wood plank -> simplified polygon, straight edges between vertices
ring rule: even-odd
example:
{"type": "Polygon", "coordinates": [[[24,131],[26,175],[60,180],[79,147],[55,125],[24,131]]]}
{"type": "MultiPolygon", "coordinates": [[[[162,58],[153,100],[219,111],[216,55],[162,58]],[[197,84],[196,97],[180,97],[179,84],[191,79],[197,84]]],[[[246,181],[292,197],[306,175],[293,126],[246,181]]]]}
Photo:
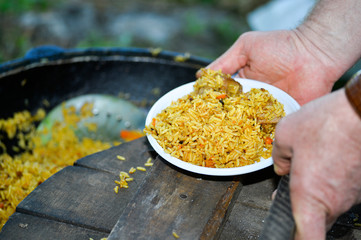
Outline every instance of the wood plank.
{"type": "Polygon", "coordinates": [[[20,240],[39,239],[43,240],[64,239],[88,240],[91,238],[95,240],[99,240],[108,236],[108,233],[100,232],[68,224],[47,219],[29,215],[20,213],[14,213],[9,219],[5,225],[0,233],[0,239],[13,240],[20,240]]]}
{"type": "Polygon", "coordinates": [[[122,239],[175,239],[171,232],[175,232],[183,239],[216,239],[220,231],[235,198],[241,189],[240,182],[232,178],[223,178],[219,177],[215,178],[192,174],[183,171],[173,166],[168,165],[162,158],[158,157],[154,165],[151,170],[151,174],[147,176],[143,184],[134,198],[127,206],[116,225],[109,236],[107,240],[122,239]]]}
{"type": "Polygon", "coordinates": [[[146,137],[142,137],[133,141],[121,144],[104,151],[99,152],[85,157],[75,162],[75,166],[81,166],[100,170],[109,172],[115,174],[119,174],[120,170],[124,171],[128,171],[132,167],[140,166],[144,166],[144,164],[147,160],[149,158],[155,159],[156,155],[157,155],[151,147],[146,137]],[[126,161],[122,161],[117,158],[118,155],[125,157],[126,161]]]}
{"type": "Polygon", "coordinates": [[[114,193],[115,180],[119,180],[119,171],[129,171],[130,167],[143,166],[149,157],[153,157],[152,153],[148,151],[148,142],[146,138],[142,138],[131,142],[122,144],[113,148],[90,155],[77,161],[75,166],[67,167],[54,175],[38,187],[26,198],[17,206],[17,211],[58,221],[107,232],[109,233],[117,221],[123,210],[128,203],[132,198],[148,173],[146,172],[138,171],[133,174],[134,181],[129,182],[129,189],[120,189],[118,194],[114,193]],[[125,156],[126,160],[122,161],[117,158],[117,155],[125,156]]]}
{"type": "Polygon", "coordinates": [[[123,189],[116,195],[113,189],[115,185],[114,180],[118,179],[116,175],[111,174],[104,172],[86,168],[71,166],[64,169],[51,177],[32,192],[17,206],[17,212],[25,213],[62,222],[69,223],[78,226],[105,232],[110,232],[113,227],[116,223],[126,204],[132,198],[132,194],[126,194],[137,188],[137,181],[131,182],[128,189],[123,189]]]}

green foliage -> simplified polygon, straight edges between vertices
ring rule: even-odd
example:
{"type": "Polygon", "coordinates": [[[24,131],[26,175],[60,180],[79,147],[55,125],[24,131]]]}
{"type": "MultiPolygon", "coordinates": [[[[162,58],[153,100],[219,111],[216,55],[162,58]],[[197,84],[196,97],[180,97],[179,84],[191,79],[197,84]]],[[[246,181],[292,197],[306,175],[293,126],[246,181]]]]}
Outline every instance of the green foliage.
{"type": "Polygon", "coordinates": [[[0,0],[0,13],[20,13],[31,10],[35,10],[42,11],[47,9],[59,3],[59,1],[39,0],[0,0]]]}
{"type": "Polygon", "coordinates": [[[216,34],[220,41],[224,43],[225,45],[229,45],[233,44],[240,34],[240,32],[236,30],[233,23],[230,20],[226,19],[225,19],[218,22],[213,26],[213,30],[216,34]]]}
{"type": "Polygon", "coordinates": [[[172,2],[180,4],[194,5],[197,4],[213,4],[217,3],[217,0],[167,0],[167,2],[172,2]]]}
{"type": "Polygon", "coordinates": [[[23,57],[27,50],[28,51],[30,47],[31,49],[31,43],[27,35],[22,32],[18,29],[11,28],[11,29],[4,30],[0,30],[0,41],[2,45],[2,47],[0,50],[0,64],[5,61],[12,60],[18,58],[23,57]]]}
{"type": "Polygon", "coordinates": [[[196,13],[195,13],[191,11],[187,13],[185,19],[186,25],[185,23],[185,28],[184,30],[187,35],[195,37],[196,36],[200,35],[205,31],[206,27],[204,23],[199,18],[196,13]]]}
{"type": "Polygon", "coordinates": [[[118,39],[108,39],[103,36],[99,33],[95,32],[92,32],[84,39],[78,43],[76,47],[82,48],[95,47],[112,47],[116,46],[121,47],[130,47],[132,44],[132,38],[129,34],[125,34],[121,35],[118,39]]]}

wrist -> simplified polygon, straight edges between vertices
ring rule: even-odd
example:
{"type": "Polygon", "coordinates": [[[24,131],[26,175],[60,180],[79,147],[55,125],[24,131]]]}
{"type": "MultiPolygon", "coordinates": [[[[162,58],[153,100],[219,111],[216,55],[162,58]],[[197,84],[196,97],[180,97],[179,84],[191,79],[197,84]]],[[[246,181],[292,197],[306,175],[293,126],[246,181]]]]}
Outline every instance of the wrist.
{"type": "Polygon", "coordinates": [[[357,0],[349,0],[345,2],[344,0],[320,0],[310,14],[302,24],[295,29],[295,31],[300,37],[309,51],[319,59],[328,71],[332,72],[337,78],[336,80],[355,63],[361,57],[361,46],[358,41],[361,37],[361,28],[359,27],[361,23],[361,18],[356,14],[355,9],[361,9],[361,1],[357,0]]]}

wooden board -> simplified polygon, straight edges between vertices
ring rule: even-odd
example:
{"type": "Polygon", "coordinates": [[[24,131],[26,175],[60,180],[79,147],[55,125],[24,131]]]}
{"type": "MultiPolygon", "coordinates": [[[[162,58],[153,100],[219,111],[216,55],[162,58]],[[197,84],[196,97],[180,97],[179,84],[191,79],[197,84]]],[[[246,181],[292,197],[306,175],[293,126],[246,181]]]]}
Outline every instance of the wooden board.
{"type": "MultiPolygon", "coordinates": [[[[134,181],[129,183],[129,188],[120,190],[118,194],[114,193],[115,180],[119,180],[119,171],[128,171],[131,166],[143,166],[149,157],[154,156],[149,151],[146,138],[141,138],[80,159],[72,166],[65,168],[51,177],[39,186],[26,198],[17,207],[17,212],[74,225],[87,229],[110,233],[126,205],[133,197],[148,172],[144,172],[138,171],[132,175],[134,181]],[[117,158],[117,155],[125,156],[126,160],[122,161],[117,158]]],[[[0,240],[7,231],[15,234],[12,225],[6,224],[0,233],[0,240]]]]}
{"type": "Polygon", "coordinates": [[[172,230],[178,231],[183,237],[209,239],[217,237],[231,208],[234,197],[238,194],[240,187],[239,181],[227,178],[211,178],[194,175],[167,164],[162,158],[155,158],[153,167],[147,167],[145,172],[137,170],[132,176],[135,180],[129,183],[129,189],[120,189],[118,194],[114,193],[115,180],[119,180],[119,171],[127,171],[132,167],[143,166],[149,157],[154,158],[154,153],[150,150],[146,137],[137,140],[91,155],[77,161],[74,166],[66,167],[43,183],[18,205],[17,212],[4,227],[0,237],[11,235],[16,239],[22,239],[24,231],[18,231],[18,226],[24,222],[29,222],[31,217],[40,221],[45,221],[49,226],[49,230],[38,228],[31,228],[31,236],[38,236],[30,239],[42,239],[44,231],[50,233],[46,236],[54,235],[54,239],[79,239],[77,235],[66,232],[61,236],[61,231],[55,230],[61,226],[71,226],[79,231],[81,230],[109,234],[117,223],[126,222],[121,232],[113,231],[124,239],[133,239],[135,231],[137,237],[143,238],[150,234],[155,238],[166,239],[172,237],[172,230]],[[119,160],[118,155],[125,157],[125,161],[119,160]],[[155,224],[156,228],[151,227],[155,224]]]}
{"type": "MultiPolygon", "coordinates": [[[[92,238],[96,240],[109,235],[109,240],[116,239],[174,239],[172,232],[176,232],[183,239],[224,239],[237,238],[248,239],[247,234],[241,226],[248,228],[255,222],[260,222],[260,228],[251,233],[255,236],[261,227],[262,217],[268,210],[269,196],[273,188],[269,185],[260,185],[259,180],[272,178],[271,171],[263,170],[259,172],[243,175],[238,179],[219,177],[209,177],[192,174],[172,166],[160,157],[155,158],[154,154],[145,137],[137,140],[91,155],[77,161],[74,166],[68,167],[51,177],[32,192],[17,208],[17,212],[13,214],[0,233],[0,239],[87,239],[92,238]],[[114,193],[113,189],[115,185],[114,180],[118,178],[119,171],[127,171],[130,167],[143,166],[149,157],[153,158],[154,165],[147,168],[146,172],[137,171],[133,176],[135,180],[129,183],[129,188],[120,190],[118,194],[114,193]],[[242,209],[237,208],[233,211],[225,231],[221,232],[236,200],[242,209]],[[256,206],[260,207],[264,214],[258,215],[251,211],[256,206]],[[118,159],[117,155],[125,156],[126,160],[122,161],[118,159]],[[262,196],[258,193],[265,190],[270,193],[262,196]],[[235,230],[235,235],[224,233],[235,230]],[[238,194],[242,188],[242,194],[238,194]]],[[[360,207],[354,207],[348,214],[339,218],[336,224],[339,227],[332,232],[339,234],[343,233],[347,237],[350,232],[356,236],[359,220],[354,220],[359,217],[360,207]]]]}
{"type": "Polygon", "coordinates": [[[80,227],[75,226],[71,224],[67,224],[62,222],[50,220],[45,218],[19,213],[14,213],[10,218],[6,224],[6,228],[1,232],[0,239],[9,240],[20,240],[39,239],[44,240],[63,239],[67,239],[88,240],[91,238],[95,240],[99,240],[108,236],[108,233],[100,232],[80,227]]]}
{"type": "Polygon", "coordinates": [[[181,170],[167,165],[164,160],[159,157],[152,169],[152,173],[147,177],[134,198],[128,205],[107,240],[124,239],[174,239],[173,231],[177,233],[182,239],[217,239],[228,213],[231,210],[232,202],[240,191],[241,187],[238,181],[233,181],[229,178],[217,178],[217,181],[213,178],[185,173],[181,170]]]}
{"type": "Polygon", "coordinates": [[[151,147],[146,137],[142,137],[133,141],[122,144],[104,151],[99,152],[88,156],[83,158],[76,161],[75,165],[99,170],[108,172],[114,174],[118,175],[120,171],[128,171],[132,167],[140,166],[144,166],[144,164],[148,158],[155,158],[157,154],[154,151],[151,147]],[[117,158],[118,155],[125,157],[126,161],[122,161],[117,158]]]}
{"type": "Polygon", "coordinates": [[[119,171],[128,171],[131,166],[144,165],[147,159],[147,150],[143,145],[146,139],[142,139],[131,143],[118,146],[81,159],[75,164],[76,166],[67,167],[50,178],[33,191],[30,195],[19,204],[17,211],[69,223],[101,231],[110,232],[117,221],[125,206],[132,198],[139,185],[144,179],[146,172],[137,171],[133,175],[134,181],[129,183],[129,189],[121,189],[117,195],[114,191],[115,180],[119,180],[119,171]],[[117,155],[124,155],[126,160],[122,161],[117,158],[117,155]]]}
{"type": "Polygon", "coordinates": [[[19,204],[16,211],[22,213],[38,216],[92,229],[106,232],[110,232],[117,220],[123,209],[121,203],[128,200],[126,195],[118,195],[114,193],[113,189],[116,176],[103,172],[85,168],[71,166],[64,169],[43,183],[41,187],[36,189],[26,198],[19,204]]]}

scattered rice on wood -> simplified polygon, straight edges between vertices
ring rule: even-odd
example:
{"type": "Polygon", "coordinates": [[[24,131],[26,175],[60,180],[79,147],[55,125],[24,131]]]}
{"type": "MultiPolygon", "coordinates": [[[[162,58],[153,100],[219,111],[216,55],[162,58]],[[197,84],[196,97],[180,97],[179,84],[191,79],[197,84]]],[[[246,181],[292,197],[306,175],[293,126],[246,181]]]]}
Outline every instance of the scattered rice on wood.
{"type": "Polygon", "coordinates": [[[119,175],[120,175],[121,178],[129,178],[130,177],[128,173],[123,171],[121,171],[119,175]]]}
{"type": "Polygon", "coordinates": [[[146,171],[146,168],[138,166],[136,169],[140,171],[146,171]]]}
{"type": "Polygon", "coordinates": [[[180,238],[178,234],[174,231],[172,233],[173,237],[177,238],[178,240],[180,238]]]}
{"type": "Polygon", "coordinates": [[[122,160],[122,161],[126,160],[125,157],[118,155],[117,154],[117,159],[122,160]]]}

